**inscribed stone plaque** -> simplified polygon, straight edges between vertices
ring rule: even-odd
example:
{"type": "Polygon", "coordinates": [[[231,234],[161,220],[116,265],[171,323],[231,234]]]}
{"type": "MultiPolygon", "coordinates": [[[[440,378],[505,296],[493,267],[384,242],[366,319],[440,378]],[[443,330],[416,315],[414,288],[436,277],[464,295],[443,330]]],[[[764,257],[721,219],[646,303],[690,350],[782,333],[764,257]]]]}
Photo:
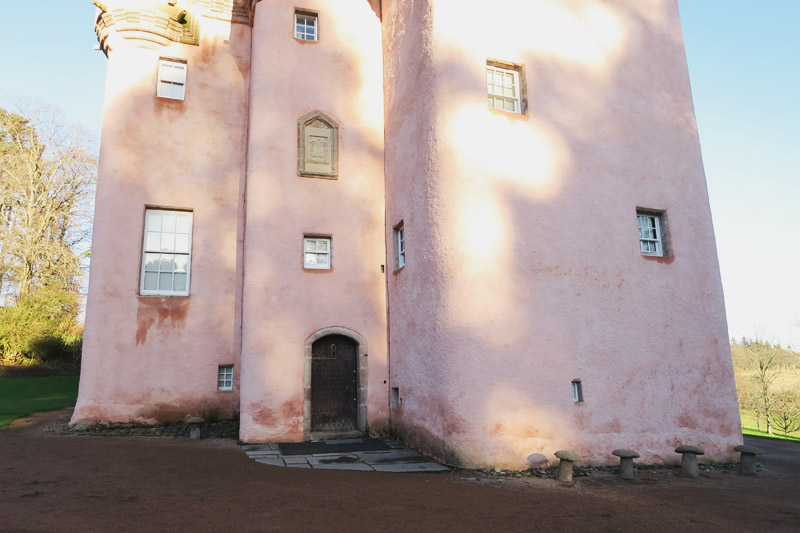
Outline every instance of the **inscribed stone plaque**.
{"type": "Polygon", "coordinates": [[[338,129],[334,122],[318,111],[302,117],[298,123],[298,175],[305,176],[335,178],[337,174],[337,141],[338,129]]]}

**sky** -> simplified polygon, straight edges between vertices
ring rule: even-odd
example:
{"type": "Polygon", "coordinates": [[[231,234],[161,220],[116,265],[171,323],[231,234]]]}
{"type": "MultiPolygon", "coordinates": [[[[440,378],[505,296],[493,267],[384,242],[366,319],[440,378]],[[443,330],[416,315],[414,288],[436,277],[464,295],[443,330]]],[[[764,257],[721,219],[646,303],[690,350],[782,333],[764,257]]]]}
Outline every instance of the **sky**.
{"type": "MultiPolygon", "coordinates": [[[[715,229],[730,336],[737,339],[746,336],[800,349],[800,136],[800,6],[800,0],[679,0],[687,57],[715,229]]],[[[0,25],[0,106],[12,110],[17,103],[35,100],[61,108],[67,121],[82,125],[99,136],[105,80],[105,56],[94,48],[98,44],[93,29],[95,9],[90,0],[0,0],[3,14],[0,25]]]]}

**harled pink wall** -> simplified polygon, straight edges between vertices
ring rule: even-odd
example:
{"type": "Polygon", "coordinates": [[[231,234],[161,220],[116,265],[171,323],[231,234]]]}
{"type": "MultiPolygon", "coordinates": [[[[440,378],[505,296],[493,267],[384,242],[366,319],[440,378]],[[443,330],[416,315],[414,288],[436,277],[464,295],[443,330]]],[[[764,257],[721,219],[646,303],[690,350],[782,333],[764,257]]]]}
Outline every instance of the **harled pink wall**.
{"type": "Polygon", "coordinates": [[[366,339],[368,364],[367,403],[369,428],[374,432],[384,430],[388,424],[385,278],[380,269],[384,262],[383,112],[381,23],[369,3],[362,0],[339,0],[334,6],[323,0],[308,0],[300,5],[284,0],[257,3],[253,32],[252,77],[246,215],[240,437],[244,442],[302,440],[304,436],[305,341],[316,332],[327,327],[345,327],[366,339]],[[297,120],[318,109],[339,124],[339,167],[338,180],[297,176],[297,120]],[[333,270],[304,270],[302,260],[303,234],[332,234],[333,270]],[[301,42],[294,39],[291,26],[295,7],[319,12],[319,42],[301,42]]]}
{"type": "Polygon", "coordinates": [[[681,443],[701,446],[711,460],[729,459],[741,437],[717,258],[676,1],[494,1],[490,10],[469,8],[457,0],[389,0],[383,6],[385,64],[387,243],[394,224],[404,221],[408,264],[389,276],[391,385],[400,389],[401,407],[392,411],[392,423],[412,444],[447,461],[468,466],[527,467],[528,455],[570,448],[595,464],[617,462],[610,450],[627,447],[641,452],[643,462],[678,460],[672,449],[681,443]],[[520,116],[487,109],[485,71],[487,57],[522,63],[527,77],[528,113],[520,116]],[[636,224],[636,207],[666,210],[674,253],[671,258],[655,259],[640,255],[636,224]],[[572,403],[571,380],[582,379],[585,403],[572,403]]]}
{"type": "Polygon", "coordinates": [[[242,185],[245,171],[246,113],[251,29],[245,25],[202,18],[200,46],[174,44],[165,48],[121,39],[111,34],[100,164],[93,238],[92,261],[79,398],[72,421],[171,421],[189,415],[230,417],[238,407],[238,392],[217,392],[217,367],[221,364],[238,364],[239,340],[236,307],[241,268],[239,259],[241,230],[237,216],[243,197],[242,185]],[[190,297],[138,297],[145,206],[193,210],[194,216],[190,297]],[[188,65],[186,101],[173,101],[155,97],[158,57],[186,59],[188,65]]]}

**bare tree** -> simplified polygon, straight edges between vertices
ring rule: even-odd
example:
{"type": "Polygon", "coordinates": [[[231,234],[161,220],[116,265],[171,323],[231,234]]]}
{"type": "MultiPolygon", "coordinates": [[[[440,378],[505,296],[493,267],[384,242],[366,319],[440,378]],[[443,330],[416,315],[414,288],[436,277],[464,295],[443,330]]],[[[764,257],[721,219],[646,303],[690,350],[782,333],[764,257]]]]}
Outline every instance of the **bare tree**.
{"type": "Polygon", "coordinates": [[[777,349],[765,342],[755,341],[751,346],[752,355],[751,361],[751,365],[754,370],[759,392],[759,401],[761,405],[761,412],[765,416],[767,433],[772,434],[772,422],[771,417],[773,397],[772,386],[777,376],[775,361],[777,349]]]}
{"type": "Polygon", "coordinates": [[[31,108],[15,113],[0,110],[0,304],[7,305],[42,286],[50,286],[73,292],[78,290],[82,273],[79,247],[85,244],[90,232],[90,218],[96,180],[97,160],[92,136],[59,120],[56,114],[43,108],[31,108]]]}
{"type": "Polygon", "coordinates": [[[786,435],[794,432],[800,430],[800,396],[794,391],[787,389],[783,389],[775,392],[773,397],[771,418],[773,426],[786,435]]]}
{"type": "Polygon", "coordinates": [[[738,375],[736,376],[737,392],[740,409],[754,412],[756,422],[757,430],[761,432],[760,424],[763,413],[763,403],[761,400],[761,390],[754,378],[738,375]]]}

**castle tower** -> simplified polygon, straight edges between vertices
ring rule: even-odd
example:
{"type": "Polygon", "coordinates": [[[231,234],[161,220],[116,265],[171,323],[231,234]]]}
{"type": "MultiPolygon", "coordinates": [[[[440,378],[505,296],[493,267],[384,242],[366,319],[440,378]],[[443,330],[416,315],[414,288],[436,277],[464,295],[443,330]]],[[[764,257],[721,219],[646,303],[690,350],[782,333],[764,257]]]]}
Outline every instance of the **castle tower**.
{"type": "Polygon", "coordinates": [[[239,2],[128,0],[106,0],[98,11],[96,25],[99,41],[108,57],[107,78],[80,390],[73,421],[140,422],[148,423],[177,421],[190,414],[212,417],[231,417],[239,407],[236,381],[231,392],[217,390],[218,367],[239,364],[243,218],[247,139],[251,28],[247,12],[239,2]]]}
{"type": "Polygon", "coordinates": [[[525,467],[527,455],[571,448],[592,462],[612,462],[611,449],[636,448],[646,461],[672,460],[676,443],[695,442],[716,458],[728,457],[741,437],[714,237],[683,45],[677,1],[499,0],[480,10],[454,0],[392,0],[383,4],[386,123],[387,242],[397,241],[402,226],[404,265],[389,276],[391,383],[400,399],[392,417],[393,427],[415,446],[456,464],[525,467]]]}

